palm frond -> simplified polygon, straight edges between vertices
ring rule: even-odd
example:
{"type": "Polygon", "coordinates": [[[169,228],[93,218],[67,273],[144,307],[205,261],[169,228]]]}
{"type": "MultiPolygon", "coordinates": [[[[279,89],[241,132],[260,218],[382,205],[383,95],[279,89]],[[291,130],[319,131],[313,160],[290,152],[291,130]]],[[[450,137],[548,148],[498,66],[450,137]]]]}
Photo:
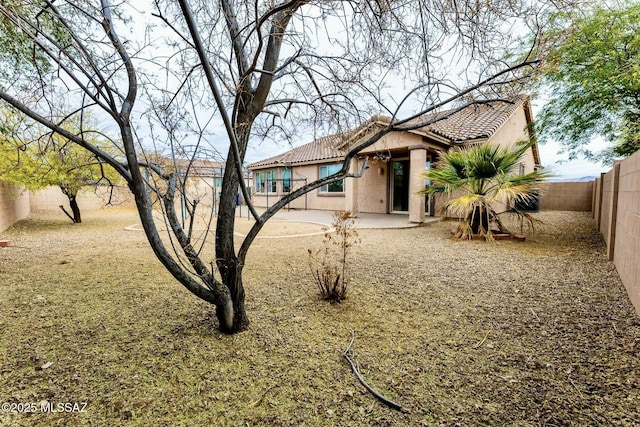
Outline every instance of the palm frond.
{"type": "MultiPolygon", "coordinates": [[[[524,141],[511,146],[503,146],[492,144],[484,144],[455,148],[444,154],[434,167],[424,173],[424,178],[431,181],[431,185],[424,189],[421,194],[456,196],[443,206],[445,215],[464,219],[454,235],[460,238],[469,238],[470,230],[478,228],[478,224],[474,224],[478,212],[484,212],[488,217],[482,221],[493,221],[497,218],[490,204],[497,200],[506,201],[508,205],[514,206],[516,201],[532,201],[538,194],[537,186],[549,176],[544,171],[535,171],[521,175],[517,173],[525,155],[536,141],[524,141]],[[466,194],[459,195],[462,191],[466,194]]],[[[492,241],[491,227],[486,228],[486,222],[475,232],[492,241]]]]}
{"type": "Polygon", "coordinates": [[[484,200],[484,196],[473,193],[468,193],[455,198],[446,203],[443,207],[443,210],[448,213],[451,217],[458,218],[462,218],[466,216],[478,203],[484,200]]]}

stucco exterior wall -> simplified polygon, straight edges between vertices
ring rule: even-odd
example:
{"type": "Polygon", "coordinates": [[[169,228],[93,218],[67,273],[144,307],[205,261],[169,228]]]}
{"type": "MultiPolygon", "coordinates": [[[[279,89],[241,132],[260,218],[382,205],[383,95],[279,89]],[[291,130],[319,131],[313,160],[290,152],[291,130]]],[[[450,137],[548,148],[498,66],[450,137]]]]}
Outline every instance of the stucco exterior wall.
{"type": "MultiPolygon", "coordinates": [[[[523,109],[517,109],[514,113],[500,128],[491,138],[488,142],[505,146],[512,146],[514,143],[528,141],[530,137],[527,127],[527,120],[526,115],[523,109]]],[[[525,167],[525,173],[533,172],[535,165],[536,167],[533,150],[528,150],[526,154],[523,157],[521,162],[525,167]]]]}
{"type": "MultiPolygon", "coordinates": [[[[389,177],[389,162],[375,161],[369,161],[368,168],[360,179],[358,177],[358,199],[357,204],[359,212],[384,213],[388,213],[388,203],[387,188],[389,177]]],[[[361,166],[361,161],[357,163],[361,166]]]]}
{"type": "MultiPolygon", "coordinates": [[[[288,207],[295,209],[343,210],[346,206],[345,193],[337,193],[333,194],[323,193],[318,189],[310,192],[305,196],[300,197],[291,202],[288,207]]],[[[312,182],[318,179],[319,173],[319,165],[304,165],[302,166],[296,166],[291,168],[292,174],[291,190],[294,191],[308,183],[312,182]]],[[[262,192],[258,193],[254,190],[252,196],[255,207],[266,207],[271,206],[283,196],[281,182],[277,182],[277,192],[262,192]]],[[[281,173],[282,169],[278,169],[278,173],[277,177],[281,179],[281,173]]],[[[255,189],[255,182],[251,182],[251,187],[255,189]]]]}
{"type": "Polygon", "coordinates": [[[394,132],[386,135],[374,144],[361,152],[360,154],[364,155],[368,154],[369,155],[378,153],[385,154],[395,151],[406,151],[407,147],[424,144],[421,136],[416,134],[405,132],[394,132]]]}
{"type": "Polygon", "coordinates": [[[5,230],[10,227],[16,222],[25,218],[30,214],[29,192],[23,187],[7,183],[0,181],[0,232],[5,230]]]}

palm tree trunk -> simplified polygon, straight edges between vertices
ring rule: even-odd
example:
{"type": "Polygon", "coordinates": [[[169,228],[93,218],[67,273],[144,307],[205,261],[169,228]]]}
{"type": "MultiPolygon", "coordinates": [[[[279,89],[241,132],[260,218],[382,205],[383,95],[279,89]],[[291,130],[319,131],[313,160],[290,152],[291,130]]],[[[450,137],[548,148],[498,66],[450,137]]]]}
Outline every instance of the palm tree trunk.
{"type": "Polygon", "coordinates": [[[467,220],[469,223],[473,234],[476,235],[486,233],[489,229],[489,207],[484,203],[478,203],[472,209],[467,220]]]}

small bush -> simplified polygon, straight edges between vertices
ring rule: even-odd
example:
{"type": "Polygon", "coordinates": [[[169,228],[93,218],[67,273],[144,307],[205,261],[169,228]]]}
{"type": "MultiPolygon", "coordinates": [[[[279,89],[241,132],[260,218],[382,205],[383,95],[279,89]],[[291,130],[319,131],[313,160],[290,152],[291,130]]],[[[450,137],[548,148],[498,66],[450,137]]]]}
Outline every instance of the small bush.
{"type": "Polygon", "coordinates": [[[349,270],[348,257],[351,247],[355,244],[360,242],[357,231],[353,228],[354,222],[350,212],[337,211],[334,215],[332,227],[325,229],[322,248],[315,252],[309,249],[309,260],[311,273],[320,291],[322,298],[331,302],[340,302],[346,298],[349,282],[349,270]]]}

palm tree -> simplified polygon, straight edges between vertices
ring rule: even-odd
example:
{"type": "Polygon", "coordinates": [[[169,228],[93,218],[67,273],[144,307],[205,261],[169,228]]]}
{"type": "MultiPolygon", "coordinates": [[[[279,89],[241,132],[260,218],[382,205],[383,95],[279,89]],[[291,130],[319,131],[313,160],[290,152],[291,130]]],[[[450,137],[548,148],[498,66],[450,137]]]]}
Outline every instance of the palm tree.
{"type": "Polygon", "coordinates": [[[451,197],[442,208],[444,216],[462,218],[453,238],[470,239],[476,236],[483,237],[488,240],[494,240],[490,224],[495,222],[500,232],[509,233],[502,224],[492,206],[495,202],[500,201],[511,207],[510,211],[532,223],[533,219],[529,214],[515,208],[518,204],[532,202],[537,195],[536,185],[548,178],[548,174],[538,170],[520,175],[518,170],[524,155],[533,146],[534,141],[518,143],[509,147],[490,144],[485,144],[462,147],[457,147],[444,154],[434,168],[425,171],[424,177],[432,183],[421,193],[431,195],[441,195],[451,197]]]}

